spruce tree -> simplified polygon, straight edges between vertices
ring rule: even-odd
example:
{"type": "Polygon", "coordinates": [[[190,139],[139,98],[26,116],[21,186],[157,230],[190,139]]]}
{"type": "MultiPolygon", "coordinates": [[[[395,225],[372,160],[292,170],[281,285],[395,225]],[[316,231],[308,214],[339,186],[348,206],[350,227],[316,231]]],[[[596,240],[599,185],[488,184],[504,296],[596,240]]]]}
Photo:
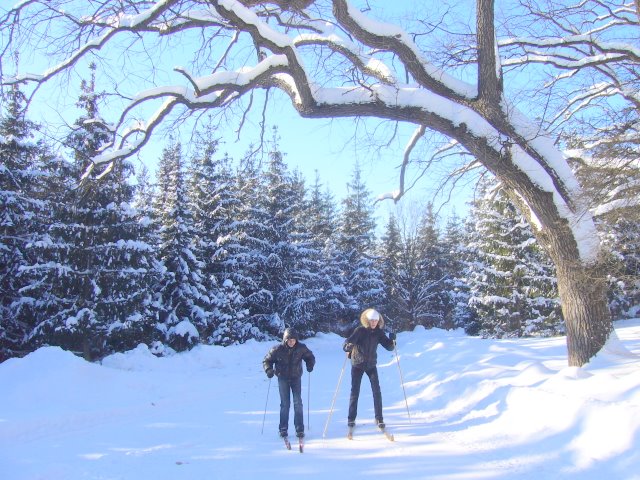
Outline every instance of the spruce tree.
{"type": "Polygon", "coordinates": [[[225,263],[230,257],[234,249],[234,213],[237,208],[234,179],[232,175],[229,157],[218,155],[219,141],[206,132],[198,144],[196,154],[192,160],[189,175],[189,192],[190,206],[193,213],[195,240],[199,257],[203,262],[202,273],[212,304],[211,314],[206,325],[202,325],[202,337],[208,343],[226,345],[243,342],[251,336],[245,322],[248,312],[244,299],[239,288],[225,270],[225,263]]]}
{"type": "Polygon", "coordinates": [[[324,190],[317,169],[314,183],[311,187],[307,210],[303,223],[311,234],[314,242],[318,246],[323,247],[326,243],[333,235],[336,230],[337,224],[337,206],[329,189],[324,190]]]}
{"type": "Polygon", "coordinates": [[[265,186],[263,207],[265,214],[263,253],[264,271],[261,280],[263,289],[269,293],[268,301],[261,305],[265,314],[269,315],[271,325],[280,325],[280,331],[287,327],[296,327],[302,335],[309,335],[313,333],[312,321],[316,307],[315,300],[318,293],[319,281],[317,270],[319,259],[319,253],[315,251],[309,235],[300,223],[302,213],[305,209],[305,186],[300,176],[290,174],[284,161],[284,153],[280,150],[277,128],[274,128],[269,155],[269,161],[264,177],[265,186]]]}
{"type": "Polygon", "coordinates": [[[150,330],[150,287],[154,274],[153,247],[142,240],[144,227],[138,221],[138,215],[133,207],[134,187],[130,182],[133,172],[131,164],[125,161],[104,165],[94,165],[92,161],[103,145],[110,140],[110,133],[98,110],[100,95],[95,90],[95,66],[91,65],[91,80],[82,82],[78,105],[83,111],[68,139],[68,146],[74,151],[74,160],[61,187],[69,187],[66,194],[60,195],[53,211],[53,217],[48,229],[50,243],[42,245],[40,261],[30,267],[38,279],[32,293],[39,293],[50,301],[39,310],[40,321],[32,337],[39,343],[53,343],[75,351],[82,351],[86,357],[99,356],[109,352],[133,348],[139,343],[148,339],[150,330]]]}
{"type": "Polygon", "coordinates": [[[30,312],[30,299],[26,298],[22,292],[24,281],[21,271],[31,263],[27,247],[38,235],[38,217],[48,210],[37,194],[42,182],[42,156],[44,152],[43,143],[33,140],[37,128],[34,123],[25,118],[23,110],[25,99],[18,86],[14,86],[7,93],[6,110],[0,119],[0,360],[15,355],[24,349],[26,337],[34,325],[35,321],[30,312]]]}
{"type": "Polygon", "coordinates": [[[369,307],[378,308],[385,303],[382,275],[375,263],[375,221],[373,213],[373,204],[370,194],[362,180],[360,168],[356,165],[352,179],[347,185],[349,193],[342,203],[343,208],[340,216],[336,242],[341,258],[342,275],[345,279],[345,287],[352,301],[346,308],[345,317],[355,320],[359,317],[359,312],[369,307]]]}
{"type": "Polygon", "coordinates": [[[416,322],[428,328],[436,327],[447,328],[447,317],[451,307],[450,298],[445,288],[450,279],[447,267],[447,260],[446,249],[441,240],[436,216],[433,210],[433,205],[429,203],[424,211],[416,239],[416,252],[418,256],[418,282],[419,288],[416,315],[416,322]]]}
{"type": "Polygon", "coordinates": [[[474,320],[473,312],[469,307],[469,288],[464,278],[465,266],[465,259],[467,255],[464,225],[459,216],[454,211],[447,221],[442,241],[444,246],[444,253],[445,257],[444,268],[446,273],[443,287],[448,298],[446,305],[444,324],[444,328],[464,328],[474,320]]]}
{"type": "Polygon", "coordinates": [[[181,351],[188,349],[201,342],[209,327],[213,302],[209,295],[202,271],[204,263],[198,256],[197,242],[187,191],[184,162],[181,144],[171,141],[163,150],[160,160],[154,210],[159,229],[158,234],[160,243],[158,247],[159,257],[164,266],[164,271],[157,288],[161,304],[160,321],[158,328],[161,334],[159,340],[176,350],[181,351]]]}
{"type": "Polygon", "coordinates": [[[470,288],[469,304],[478,318],[480,334],[487,337],[515,337],[537,335],[552,335],[562,331],[562,326],[555,279],[550,261],[538,246],[529,226],[504,194],[495,180],[483,180],[484,195],[474,206],[472,213],[474,236],[470,246],[474,253],[474,261],[469,264],[467,277],[470,288]]]}
{"type": "Polygon", "coordinates": [[[225,280],[239,290],[243,304],[247,310],[246,315],[234,328],[234,338],[241,342],[251,338],[262,340],[269,338],[269,331],[278,331],[280,326],[270,326],[271,317],[263,311],[263,304],[267,302],[269,294],[263,287],[264,244],[262,240],[265,234],[266,214],[263,207],[264,183],[261,176],[262,172],[255,152],[250,149],[239,162],[233,177],[234,181],[233,196],[235,202],[231,212],[233,219],[228,233],[219,240],[220,251],[219,255],[223,265],[225,280]]]}
{"type": "Polygon", "coordinates": [[[407,307],[409,294],[403,281],[407,271],[407,267],[404,262],[404,251],[405,247],[395,215],[391,214],[387,223],[384,234],[381,239],[380,254],[380,266],[385,292],[385,302],[381,309],[385,314],[386,322],[395,329],[402,329],[409,313],[407,307]]]}
{"type": "Polygon", "coordinates": [[[343,268],[340,267],[340,256],[337,252],[336,240],[337,218],[337,207],[330,191],[323,188],[317,170],[315,180],[310,190],[309,199],[298,223],[302,225],[310,235],[310,239],[315,259],[317,277],[315,297],[314,322],[316,330],[323,331],[330,331],[343,334],[350,328],[344,316],[348,306],[353,303],[346,290],[342,275],[343,268]]]}

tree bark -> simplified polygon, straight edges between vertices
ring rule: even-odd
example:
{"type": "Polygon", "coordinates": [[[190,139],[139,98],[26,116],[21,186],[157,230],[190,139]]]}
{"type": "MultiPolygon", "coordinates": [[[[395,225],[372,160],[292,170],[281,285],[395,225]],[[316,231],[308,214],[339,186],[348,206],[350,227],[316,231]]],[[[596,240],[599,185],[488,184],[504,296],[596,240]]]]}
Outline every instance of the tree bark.
{"type": "Polygon", "coordinates": [[[477,45],[478,67],[478,99],[486,108],[497,107],[503,92],[503,87],[501,79],[500,66],[496,53],[496,47],[494,21],[494,0],[477,0],[477,45]]]}
{"type": "MultiPolygon", "coordinates": [[[[553,204],[549,204],[531,208],[537,216],[537,221],[529,221],[540,244],[551,257],[555,265],[559,294],[565,325],[569,366],[582,366],[590,361],[604,346],[613,329],[606,295],[607,291],[606,274],[599,259],[590,264],[580,258],[575,237],[566,220],[559,217],[553,204]],[[541,224],[543,228],[536,228],[536,224],[541,224]]],[[[516,204],[521,203],[521,197],[512,193],[512,198],[516,204]]],[[[536,198],[544,200],[549,195],[539,191],[536,198]]],[[[528,212],[527,208],[522,208],[522,212],[528,212]]]]}
{"type": "Polygon", "coordinates": [[[606,284],[602,274],[598,275],[597,269],[583,268],[577,265],[570,267],[561,264],[557,270],[557,277],[563,313],[565,319],[568,356],[568,365],[573,366],[581,366],[585,364],[599,352],[606,342],[612,331],[608,306],[606,299],[606,284]]]}

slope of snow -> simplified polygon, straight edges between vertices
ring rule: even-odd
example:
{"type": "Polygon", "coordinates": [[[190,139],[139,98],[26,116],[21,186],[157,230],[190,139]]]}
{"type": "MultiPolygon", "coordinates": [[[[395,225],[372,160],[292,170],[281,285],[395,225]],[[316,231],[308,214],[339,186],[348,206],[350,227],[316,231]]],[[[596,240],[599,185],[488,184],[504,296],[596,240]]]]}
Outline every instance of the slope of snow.
{"type": "Polygon", "coordinates": [[[144,347],[106,358],[101,365],[88,363],[56,347],[43,348],[22,359],[12,359],[0,365],[0,470],[3,480],[89,480],[310,478],[493,479],[640,479],[640,319],[616,323],[617,336],[597,358],[583,368],[567,368],[565,339],[484,340],[465,336],[461,331],[421,330],[399,334],[397,356],[379,348],[379,366],[386,420],[396,440],[393,444],[374,429],[371,393],[367,378],[363,380],[355,439],[349,442],[345,437],[350,375],[347,363],[328,427],[329,411],[344,362],[340,336],[322,335],[305,341],[317,357],[316,369],[302,378],[305,422],[310,419],[305,454],[285,450],[277,434],[279,400],[276,380],[268,381],[260,363],[272,343],[253,342],[228,348],[205,346],[172,357],[156,358],[144,347]]]}

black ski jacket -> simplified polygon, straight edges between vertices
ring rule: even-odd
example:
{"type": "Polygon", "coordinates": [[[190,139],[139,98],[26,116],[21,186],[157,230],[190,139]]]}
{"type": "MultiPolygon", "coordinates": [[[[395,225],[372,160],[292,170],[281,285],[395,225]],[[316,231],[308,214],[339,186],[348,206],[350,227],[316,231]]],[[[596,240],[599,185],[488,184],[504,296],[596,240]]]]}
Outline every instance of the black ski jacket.
{"type": "Polygon", "coordinates": [[[302,361],[304,360],[308,371],[312,371],[315,364],[315,357],[309,348],[298,340],[292,348],[288,347],[284,342],[274,347],[268,352],[263,361],[263,367],[266,373],[270,369],[274,369],[276,376],[290,379],[303,376],[302,361]]]}
{"type": "Polygon", "coordinates": [[[394,349],[394,342],[389,338],[385,334],[380,328],[371,329],[370,327],[360,326],[344,341],[343,350],[350,353],[351,362],[353,366],[366,370],[377,366],[377,348],[378,344],[382,345],[386,350],[391,351],[394,349]]]}

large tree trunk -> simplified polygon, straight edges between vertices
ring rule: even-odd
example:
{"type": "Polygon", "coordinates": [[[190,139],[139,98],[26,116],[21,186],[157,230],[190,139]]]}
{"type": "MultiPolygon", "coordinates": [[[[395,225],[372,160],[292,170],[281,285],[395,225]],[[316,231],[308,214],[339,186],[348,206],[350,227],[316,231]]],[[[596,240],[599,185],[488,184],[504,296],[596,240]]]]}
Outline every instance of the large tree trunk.
{"type": "Polygon", "coordinates": [[[597,262],[588,265],[579,258],[574,236],[563,224],[558,227],[539,234],[539,239],[555,263],[560,298],[565,322],[568,353],[568,362],[570,366],[581,366],[588,362],[603,347],[612,331],[611,318],[606,295],[607,290],[606,277],[602,265],[597,262]]]}
{"type": "MultiPolygon", "coordinates": [[[[555,265],[560,299],[566,328],[568,355],[568,365],[573,366],[581,366],[588,362],[603,347],[612,331],[612,323],[606,295],[607,291],[606,273],[598,258],[585,259],[578,246],[580,232],[572,229],[567,220],[560,215],[551,195],[538,187],[530,178],[511,166],[496,152],[491,156],[485,147],[483,162],[501,181],[510,197],[528,219],[538,241],[544,250],[549,254],[555,265]]],[[[471,142],[472,152],[477,142],[471,142]]],[[[593,243],[598,243],[598,238],[592,238],[593,243]]],[[[585,209],[582,215],[590,215],[585,209]]],[[[595,230],[588,235],[596,235],[595,230]]]]}
{"type": "Polygon", "coordinates": [[[576,237],[576,233],[558,213],[555,205],[548,194],[531,188],[531,183],[518,191],[508,187],[510,183],[524,180],[519,176],[503,179],[511,198],[528,218],[540,244],[550,256],[555,264],[559,293],[563,315],[565,321],[569,366],[583,366],[602,349],[612,331],[612,323],[606,295],[607,291],[606,276],[603,265],[596,259],[591,263],[581,258],[576,237]],[[521,192],[525,192],[526,204],[522,202],[521,192]],[[532,212],[537,217],[531,218],[532,212]]]}
{"type": "Polygon", "coordinates": [[[557,269],[557,276],[558,284],[567,333],[568,362],[570,366],[582,366],[598,353],[606,342],[612,330],[610,314],[606,300],[606,284],[602,275],[598,275],[596,269],[582,267],[576,264],[569,268],[561,264],[557,269]]]}

